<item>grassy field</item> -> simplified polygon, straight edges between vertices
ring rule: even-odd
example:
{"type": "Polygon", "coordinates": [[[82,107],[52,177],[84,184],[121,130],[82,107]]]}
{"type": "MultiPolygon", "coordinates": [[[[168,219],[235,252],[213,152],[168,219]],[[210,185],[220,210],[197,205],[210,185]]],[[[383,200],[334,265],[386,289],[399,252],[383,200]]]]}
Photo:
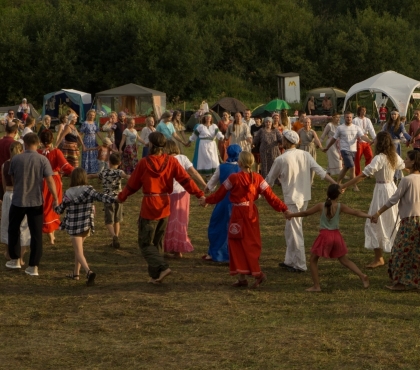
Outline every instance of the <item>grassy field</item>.
{"type": "MultiPolygon", "coordinates": [[[[96,233],[85,242],[85,254],[90,265],[98,274],[96,287],[87,288],[83,280],[79,282],[66,279],[65,275],[72,270],[74,257],[68,234],[57,232],[56,246],[48,245],[46,236],[39,277],[29,277],[22,271],[8,271],[3,267],[0,274],[0,369],[292,369],[418,369],[420,361],[419,340],[420,318],[419,295],[412,292],[390,292],[383,288],[388,282],[386,267],[367,272],[364,267],[372,258],[372,254],[364,249],[364,219],[345,216],[341,217],[341,230],[349,249],[349,257],[370,276],[371,287],[363,291],[359,279],[334,260],[320,260],[320,275],[323,293],[308,293],[303,290],[311,285],[310,273],[294,274],[280,269],[277,264],[283,260],[285,251],[284,218],[270,208],[264,200],[258,201],[263,244],[261,264],[268,277],[267,283],[258,290],[232,288],[227,265],[203,262],[200,257],[207,251],[207,227],[212,207],[202,209],[192,197],[190,219],[190,236],[196,251],[179,260],[169,261],[174,273],[161,286],[147,285],[147,269],[137,246],[137,219],[142,195],[136,194],[124,204],[125,214],[121,235],[122,247],[118,251],[108,246],[111,241],[105,229],[101,204],[97,204],[96,233]]],[[[369,179],[360,184],[361,193],[346,191],[341,202],[358,209],[368,210],[374,182],[369,179]]],[[[304,219],[304,230],[307,253],[318,232],[319,216],[304,219]]],[[[325,199],[326,183],[316,178],[311,204],[325,199]]],[[[325,155],[319,152],[318,162],[325,166],[325,155]]],[[[281,198],[281,187],[275,187],[275,191],[281,198]]],[[[92,181],[93,186],[100,190],[99,183],[92,181]]]]}

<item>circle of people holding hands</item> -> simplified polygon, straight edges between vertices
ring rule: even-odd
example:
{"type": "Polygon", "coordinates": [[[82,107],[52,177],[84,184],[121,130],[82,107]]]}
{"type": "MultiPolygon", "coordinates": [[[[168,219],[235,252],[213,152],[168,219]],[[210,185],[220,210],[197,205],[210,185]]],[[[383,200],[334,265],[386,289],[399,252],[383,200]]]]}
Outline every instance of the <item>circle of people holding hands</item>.
{"type": "Polygon", "coordinates": [[[84,255],[83,242],[94,230],[94,201],[104,202],[105,225],[112,239],[111,247],[120,248],[120,224],[123,220],[123,204],[129,196],[142,189],[142,196],[138,226],[138,241],[141,252],[148,265],[149,283],[159,285],[171,272],[166,257],[180,258],[194,249],[188,236],[190,194],[195,195],[201,205],[215,204],[208,226],[209,251],[201,258],[206,262],[228,262],[230,274],[238,277],[232,286],[257,288],[268,279],[259,264],[262,246],[257,203],[262,196],[274,210],[283,213],[286,220],[284,233],[286,245],[285,259],[278,265],[290,272],[301,273],[307,270],[302,218],[320,213],[319,234],[311,247],[310,268],[313,284],[307,291],[322,291],[317,267],[319,258],[335,258],[359,277],[364,288],[369,287],[369,278],[347,256],[348,250],[339,229],[340,214],[344,213],[367,219],[365,225],[365,248],[373,251],[373,260],[366,268],[375,268],[385,265],[384,253],[390,253],[387,271],[392,283],[386,287],[392,290],[419,289],[420,279],[420,109],[415,111],[408,133],[398,112],[394,109],[380,132],[376,133],[364,107],[359,107],[355,118],[351,112],[344,113],[344,124],[339,124],[340,114],[333,113],[331,122],[326,125],[320,139],[311,127],[311,118],[299,111],[299,119],[292,126],[285,110],[270,117],[252,119],[250,110],[235,113],[232,121],[229,112],[224,112],[222,120],[215,124],[210,113],[206,113],[195,127],[190,137],[186,138],[180,112],[164,112],[155,128],[154,117],[148,117],[140,134],[136,131],[134,118],[127,118],[124,112],[110,112],[109,120],[103,127],[106,137],[102,136],[95,121],[95,110],[88,111],[86,121],[77,129],[78,116],[74,112],[60,118],[55,143],[49,115],[44,117],[38,134],[34,133],[35,121],[29,114],[23,126],[9,114],[5,124],[6,134],[0,141],[1,191],[2,199],[1,242],[6,244],[7,269],[22,269],[25,251],[30,247],[29,263],[25,271],[28,275],[37,276],[43,248],[42,233],[48,234],[50,243],[54,245],[56,229],[67,230],[76,256],[74,268],[67,278],[79,281],[81,268],[86,272],[86,285],[94,285],[96,274],[90,268],[84,255]],[[353,209],[340,202],[339,197],[348,188],[358,191],[357,183],[371,176],[376,181],[368,213],[353,209]],[[308,208],[315,174],[329,183],[325,201],[308,208]],[[324,170],[316,161],[317,146],[327,154],[328,168],[324,170]],[[195,141],[194,157],[192,163],[183,153],[183,146],[189,146],[195,141]],[[103,193],[96,191],[87,181],[96,177],[102,182],[103,193]],[[404,160],[400,157],[402,141],[413,146],[404,160]],[[64,174],[71,177],[69,187],[63,194],[61,178],[64,174]],[[283,200],[279,199],[270,188],[276,184],[282,186],[283,200]],[[138,143],[143,144],[142,159],[138,160],[138,143]],[[365,159],[364,170],[360,165],[362,155],[365,159]],[[121,179],[127,179],[125,187],[121,188],[121,179]],[[80,147],[82,147],[82,160],[79,168],[80,147]],[[404,177],[402,169],[410,173],[404,177]]]}

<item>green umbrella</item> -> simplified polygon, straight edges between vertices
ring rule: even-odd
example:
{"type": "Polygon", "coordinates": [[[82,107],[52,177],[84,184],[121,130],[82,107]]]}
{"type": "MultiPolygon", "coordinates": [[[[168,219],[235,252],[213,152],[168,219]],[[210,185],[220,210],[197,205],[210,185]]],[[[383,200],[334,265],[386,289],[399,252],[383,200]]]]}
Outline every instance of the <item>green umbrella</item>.
{"type": "Polygon", "coordinates": [[[252,117],[263,116],[267,116],[275,112],[279,111],[283,109],[291,109],[291,108],[286,101],[278,99],[274,99],[265,105],[259,107],[255,109],[252,113],[252,117]]]}

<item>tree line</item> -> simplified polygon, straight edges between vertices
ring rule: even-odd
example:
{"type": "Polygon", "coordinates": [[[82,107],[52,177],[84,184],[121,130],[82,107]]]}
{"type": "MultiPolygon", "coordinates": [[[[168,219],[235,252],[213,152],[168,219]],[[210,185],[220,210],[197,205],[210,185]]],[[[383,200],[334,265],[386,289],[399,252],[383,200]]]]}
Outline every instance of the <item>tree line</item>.
{"type": "Polygon", "coordinates": [[[300,76],[302,90],[323,86],[335,86],[346,90],[355,83],[385,70],[393,70],[419,80],[420,71],[417,67],[420,51],[419,14],[420,2],[413,0],[392,1],[388,0],[184,0],[0,0],[0,105],[17,104],[23,96],[39,108],[44,94],[63,88],[71,88],[94,93],[131,82],[168,93],[168,101],[214,99],[224,96],[234,96],[246,102],[264,102],[277,96],[276,74],[280,72],[298,72],[300,76]]]}

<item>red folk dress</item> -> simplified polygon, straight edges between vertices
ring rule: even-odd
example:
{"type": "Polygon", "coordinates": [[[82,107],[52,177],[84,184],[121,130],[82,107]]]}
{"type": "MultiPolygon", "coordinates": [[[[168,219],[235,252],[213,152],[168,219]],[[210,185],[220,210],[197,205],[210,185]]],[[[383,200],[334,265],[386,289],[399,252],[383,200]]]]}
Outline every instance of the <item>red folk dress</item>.
{"type": "Polygon", "coordinates": [[[262,273],[259,264],[259,259],[262,247],[259,223],[258,211],[254,202],[261,193],[264,196],[272,208],[279,212],[285,212],[287,207],[273,192],[261,175],[253,173],[251,178],[251,174],[243,172],[230,175],[228,178],[216,192],[206,198],[206,203],[213,204],[220,202],[230,190],[230,196],[229,198],[233,205],[228,231],[228,244],[230,260],[230,275],[240,274],[258,276],[262,273]]]}
{"type": "MultiPolygon", "coordinates": [[[[62,189],[61,174],[70,175],[74,168],[74,167],[69,164],[60,150],[56,149],[46,149],[37,150],[42,155],[46,156],[50,163],[54,173],[52,177],[55,183],[58,201],[60,205],[62,201],[62,189]]],[[[44,200],[43,219],[43,226],[42,233],[51,233],[54,231],[59,229],[60,223],[60,216],[54,212],[52,205],[53,203],[53,198],[50,192],[45,179],[43,181],[43,196],[44,200]]]]}

